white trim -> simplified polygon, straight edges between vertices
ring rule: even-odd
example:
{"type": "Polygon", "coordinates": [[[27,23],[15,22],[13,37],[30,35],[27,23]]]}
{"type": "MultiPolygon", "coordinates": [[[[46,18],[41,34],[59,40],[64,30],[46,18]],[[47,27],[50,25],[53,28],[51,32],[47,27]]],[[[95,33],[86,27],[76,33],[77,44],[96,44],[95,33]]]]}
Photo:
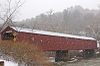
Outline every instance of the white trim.
{"type": "Polygon", "coordinates": [[[97,48],[99,48],[100,46],[99,41],[97,41],[97,48]]]}
{"type": "Polygon", "coordinates": [[[7,33],[11,33],[13,31],[11,30],[7,31],[5,32],[7,33]]]}

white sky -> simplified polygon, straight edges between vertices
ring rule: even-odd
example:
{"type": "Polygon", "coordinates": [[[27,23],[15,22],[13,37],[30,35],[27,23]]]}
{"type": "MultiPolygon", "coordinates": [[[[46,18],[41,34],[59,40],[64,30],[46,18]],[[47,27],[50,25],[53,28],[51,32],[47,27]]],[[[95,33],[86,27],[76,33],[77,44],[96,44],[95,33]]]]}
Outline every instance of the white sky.
{"type": "Polygon", "coordinates": [[[22,6],[19,12],[19,16],[17,16],[19,20],[26,19],[27,18],[36,17],[34,16],[38,15],[42,13],[45,13],[51,9],[52,9],[56,12],[59,11],[57,12],[62,11],[64,10],[62,9],[67,9],[67,8],[72,6],[79,5],[83,7],[83,8],[96,9],[97,9],[99,4],[100,4],[100,0],[25,0],[25,5],[24,3],[23,8],[22,6]]]}

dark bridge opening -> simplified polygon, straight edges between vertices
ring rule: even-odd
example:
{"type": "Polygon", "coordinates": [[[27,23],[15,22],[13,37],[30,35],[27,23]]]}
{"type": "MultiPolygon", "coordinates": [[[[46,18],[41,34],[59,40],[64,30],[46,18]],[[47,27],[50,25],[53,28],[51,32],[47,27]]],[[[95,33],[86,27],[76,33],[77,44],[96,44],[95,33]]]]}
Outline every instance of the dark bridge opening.
{"type": "Polygon", "coordinates": [[[13,33],[11,32],[5,32],[2,37],[3,40],[13,40],[14,38],[13,33]]]}

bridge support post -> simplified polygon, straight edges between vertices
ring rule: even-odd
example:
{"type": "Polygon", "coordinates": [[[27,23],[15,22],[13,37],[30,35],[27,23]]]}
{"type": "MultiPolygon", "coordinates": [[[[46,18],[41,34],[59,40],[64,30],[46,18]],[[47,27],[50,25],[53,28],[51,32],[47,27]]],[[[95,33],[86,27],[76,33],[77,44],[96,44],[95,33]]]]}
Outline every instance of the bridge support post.
{"type": "Polygon", "coordinates": [[[56,50],[55,62],[56,62],[65,61],[63,62],[67,61],[69,56],[68,55],[68,50],[58,50],[57,52],[56,50]]]}
{"type": "Polygon", "coordinates": [[[85,59],[87,59],[93,57],[94,57],[95,51],[94,49],[85,49],[87,50],[83,50],[83,55],[85,59]]]}

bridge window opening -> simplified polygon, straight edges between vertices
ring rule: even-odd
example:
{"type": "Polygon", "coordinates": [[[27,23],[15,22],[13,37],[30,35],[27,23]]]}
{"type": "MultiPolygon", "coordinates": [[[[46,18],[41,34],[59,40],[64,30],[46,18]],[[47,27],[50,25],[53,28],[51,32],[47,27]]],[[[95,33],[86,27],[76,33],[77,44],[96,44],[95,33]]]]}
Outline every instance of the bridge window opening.
{"type": "Polygon", "coordinates": [[[13,40],[14,38],[13,33],[11,32],[7,32],[3,34],[3,40],[13,40]]]}

